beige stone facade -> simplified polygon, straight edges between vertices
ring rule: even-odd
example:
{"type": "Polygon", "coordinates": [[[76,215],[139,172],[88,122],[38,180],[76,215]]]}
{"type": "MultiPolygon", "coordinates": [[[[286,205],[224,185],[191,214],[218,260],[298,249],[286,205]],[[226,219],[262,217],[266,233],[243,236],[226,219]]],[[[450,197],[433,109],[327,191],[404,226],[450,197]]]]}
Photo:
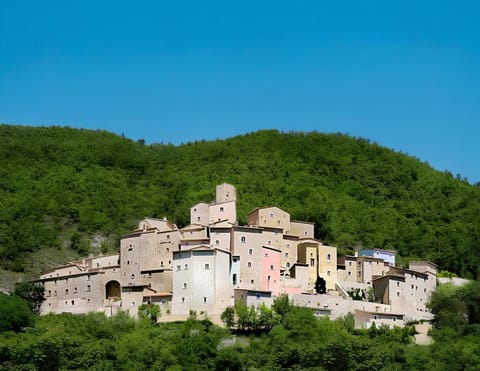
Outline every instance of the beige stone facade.
{"type": "Polygon", "coordinates": [[[349,256],[337,257],[337,247],[326,245],[314,238],[314,223],[293,221],[287,211],[275,206],[258,208],[249,213],[247,226],[238,225],[236,211],[237,192],[231,184],[217,185],[215,200],[209,203],[200,202],[190,208],[190,224],[180,229],[165,218],[145,218],[132,233],[121,237],[119,254],[82,259],[43,273],[39,280],[45,287],[46,300],[42,306],[42,313],[103,311],[109,316],[121,310],[135,316],[141,303],[154,303],[160,305],[163,316],[186,316],[191,310],[217,315],[237,300],[242,300],[248,305],[271,304],[276,295],[287,292],[297,304],[315,309],[317,315],[329,315],[335,317],[355,312],[361,327],[369,326],[382,313],[382,321],[403,323],[403,319],[422,319],[432,317],[426,307],[429,296],[435,288],[437,267],[431,262],[411,262],[409,269],[402,269],[389,265],[394,259],[394,252],[375,249],[371,251],[384,253],[388,263],[366,251],[364,256],[349,256]],[[371,290],[374,289],[375,302],[352,300],[346,290],[371,290]],[[319,277],[325,281],[326,294],[316,294],[315,285],[319,277]]]}

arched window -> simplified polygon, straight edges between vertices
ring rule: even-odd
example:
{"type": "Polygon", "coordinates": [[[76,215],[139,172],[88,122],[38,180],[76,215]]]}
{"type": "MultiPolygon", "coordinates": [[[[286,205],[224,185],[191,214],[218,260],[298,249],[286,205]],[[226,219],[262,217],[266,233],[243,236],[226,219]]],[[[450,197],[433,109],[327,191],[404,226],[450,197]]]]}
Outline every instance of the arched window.
{"type": "MultiPolygon", "coordinates": [[[[106,294],[106,299],[113,298],[120,298],[121,294],[120,293],[121,289],[120,288],[120,283],[117,281],[110,281],[106,284],[105,288],[106,294]]],[[[90,291],[90,287],[87,287],[87,291],[90,291]]]]}
{"type": "Polygon", "coordinates": [[[241,243],[245,243],[246,241],[246,237],[245,236],[241,236],[241,243]]]}
{"type": "Polygon", "coordinates": [[[220,212],[224,212],[224,208],[222,207],[220,207],[220,212]]]}

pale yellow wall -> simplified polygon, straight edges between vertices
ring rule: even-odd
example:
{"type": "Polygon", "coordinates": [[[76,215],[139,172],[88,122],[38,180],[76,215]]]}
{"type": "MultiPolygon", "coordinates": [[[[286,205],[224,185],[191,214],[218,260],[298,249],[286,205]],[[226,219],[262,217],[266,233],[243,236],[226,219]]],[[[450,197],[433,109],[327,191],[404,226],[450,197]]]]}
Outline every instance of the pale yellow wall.
{"type": "Polygon", "coordinates": [[[239,257],[240,261],[240,274],[238,283],[238,287],[245,289],[249,289],[262,290],[262,267],[261,263],[262,259],[262,246],[264,238],[261,230],[245,228],[235,228],[233,233],[234,255],[239,257]]]}
{"type": "Polygon", "coordinates": [[[236,201],[236,188],[232,185],[230,184],[224,183],[216,186],[216,203],[221,203],[229,201],[236,201]]]}
{"type": "Polygon", "coordinates": [[[314,238],[314,223],[303,222],[297,221],[291,221],[290,224],[290,234],[294,236],[296,236],[300,238],[314,238]]]}
{"type": "Polygon", "coordinates": [[[141,248],[140,235],[134,235],[134,236],[122,238],[120,242],[121,270],[121,286],[133,286],[141,284],[141,278],[140,274],[141,270],[140,262],[141,258],[141,248]]]}
{"type": "Polygon", "coordinates": [[[281,252],[281,267],[285,269],[289,269],[297,262],[298,254],[297,248],[298,244],[298,240],[296,240],[283,236],[282,237],[282,243],[280,244],[281,252]]]}
{"type": "Polygon", "coordinates": [[[284,234],[290,234],[290,214],[287,212],[277,207],[267,207],[265,208],[260,208],[253,211],[249,216],[249,225],[254,225],[264,227],[281,228],[284,234]]]}
{"type": "Polygon", "coordinates": [[[317,254],[318,242],[317,244],[309,242],[300,242],[298,245],[298,251],[299,263],[308,265],[308,277],[307,290],[314,290],[317,277],[318,263],[317,254]]]}
{"type": "Polygon", "coordinates": [[[190,208],[190,223],[193,224],[199,224],[205,226],[209,225],[209,205],[206,203],[201,202],[195,205],[190,208]]]}
{"type": "MultiPolygon", "coordinates": [[[[338,270],[337,273],[337,279],[340,281],[357,282],[357,258],[352,256],[345,256],[341,258],[344,260],[345,266],[345,270],[338,270]]],[[[337,263],[338,261],[338,256],[337,258],[337,263]]]]}
{"type": "Polygon", "coordinates": [[[365,283],[370,284],[372,283],[373,276],[382,276],[390,270],[390,266],[386,266],[383,259],[372,258],[368,257],[357,257],[357,269],[361,272],[360,275],[357,275],[357,282],[365,283]]]}
{"type": "Polygon", "coordinates": [[[216,222],[226,220],[232,224],[236,224],[237,220],[236,209],[236,201],[231,201],[215,204],[209,205],[209,224],[212,224],[216,222]]]}
{"type": "Polygon", "coordinates": [[[202,238],[207,238],[207,232],[205,227],[204,226],[196,225],[190,225],[180,230],[180,234],[181,240],[197,239],[202,238]]]}
{"type": "Polygon", "coordinates": [[[318,249],[319,261],[319,276],[325,279],[326,285],[327,290],[335,290],[335,286],[337,279],[337,251],[336,247],[329,246],[325,245],[319,245],[318,249]]]}

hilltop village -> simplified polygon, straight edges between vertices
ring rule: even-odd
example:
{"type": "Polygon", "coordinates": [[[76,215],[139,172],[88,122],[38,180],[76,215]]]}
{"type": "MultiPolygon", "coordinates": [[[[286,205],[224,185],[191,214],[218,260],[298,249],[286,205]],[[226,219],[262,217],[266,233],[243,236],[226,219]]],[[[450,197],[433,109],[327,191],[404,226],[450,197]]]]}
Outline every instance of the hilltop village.
{"type": "Polygon", "coordinates": [[[408,269],[395,267],[395,251],[372,248],[359,251],[357,256],[338,256],[336,247],[326,245],[314,238],[314,223],[291,220],[289,212],[275,206],[257,208],[248,213],[248,225],[238,226],[236,210],[236,188],[229,183],[216,186],[216,200],[209,203],[200,202],[190,208],[190,224],[181,229],[166,219],[144,218],[133,233],[121,237],[120,254],[85,258],[43,273],[38,281],[44,285],[46,299],[41,308],[42,314],[67,312],[80,313],[99,311],[112,315],[119,311],[126,311],[133,316],[137,315],[139,306],[147,302],[160,305],[163,319],[182,319],[192,311],[218,317],[226,308],[241,300],[248,306],[271,305],[275,297],[286,293],[295,305],[312,308],[318,316],[337,318],[353,312],[356,328],[370,327],[372,323],[402,326],[408,321],[433,318],[426,306],[431,292],[435,290],[437,266],[430,262],[410,262],[408,269]]]}

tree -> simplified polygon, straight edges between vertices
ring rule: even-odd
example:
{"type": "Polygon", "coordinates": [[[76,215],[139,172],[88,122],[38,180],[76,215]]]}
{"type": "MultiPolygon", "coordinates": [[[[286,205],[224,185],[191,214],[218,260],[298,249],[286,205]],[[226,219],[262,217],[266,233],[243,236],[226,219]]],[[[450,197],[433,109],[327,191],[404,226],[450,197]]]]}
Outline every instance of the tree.
{"type": "Polygon", "coordinates": [[[273,304],[272,307],[274,311],[278,314],[283,317],[290,311],[293,305],[293,304],[290,300],[287,294],[284,294],[277,297],[273,300],[273,304]]]}
{"type": "Polygon", "coordinates": [[[26,327],[34,325],[34,316],[27,302],[21,298],[16,296],[1,294],[0,292],[0,332],[11,330],[16,332],[20,331],[26,327]]]}
{"type": "Polygon", "coordinates": [[[229,306],[223,311],[220,318],[221,318],[222,322],[224,322],[227,327],[227,328],[231,330],[235,324],[234,315],[235,312],[233,307],[229,306]]]}
{"type": "Polygon", "coordinates": [[[26,282],[24,283],[20,283],[16,285],[14,290],[12,294],[25,300],[28,304],[33,313],[39,314],[40,310],[42,304],[45,299],[44,294],[44,288],[41,284],[33,283],[26,282]]]}
{"type": "Polygon", "coordinates": [[[150,320],[154,323],[156,323],[161,314],[161,310],[159,306],[156,304],[146,303],[141,305],[140,305],[138,309],[138,314],[140,318],[145,318],[150,320]]]}

